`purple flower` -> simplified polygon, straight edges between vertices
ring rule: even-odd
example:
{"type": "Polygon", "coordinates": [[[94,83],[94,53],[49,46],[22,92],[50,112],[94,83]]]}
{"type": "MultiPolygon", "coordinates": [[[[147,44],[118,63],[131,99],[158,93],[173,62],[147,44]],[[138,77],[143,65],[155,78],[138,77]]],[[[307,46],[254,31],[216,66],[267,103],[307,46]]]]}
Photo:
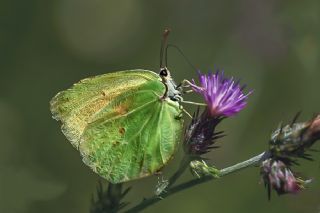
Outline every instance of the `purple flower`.
{"type": "Polygon", "coordinates": [[[193,90],[203,95],[207,104],[208,110],[211,116],[225,116],[227,117],[235,115],[245,107],[247,98],[252,92],[251,90],[246,96],[243,92],[244,87],[239,86],[239,81],[235,82],[232,77],[228,78],[224,77],[224,73],[218,71],[214,74],[210,73],[207,75],[199,72],[199,78],[200,86],[195,85],[194,80],[192,86],[191,84],[193,90]]]}
{"type": "Polygon", "coordinates": [[[261,174],[264,182],[268,189],[269,199],[270,197],[270,189],[272,188],[280,195],[289,193],[294,194],[298,192],[303,189],[305,184],[309,181],[305,181],[300,178],[295,176],[291,170],[288,165],[286,165],[283,161],[279,160],[275,160],[270,158],[262,162],[261,169],[261,174]]]}

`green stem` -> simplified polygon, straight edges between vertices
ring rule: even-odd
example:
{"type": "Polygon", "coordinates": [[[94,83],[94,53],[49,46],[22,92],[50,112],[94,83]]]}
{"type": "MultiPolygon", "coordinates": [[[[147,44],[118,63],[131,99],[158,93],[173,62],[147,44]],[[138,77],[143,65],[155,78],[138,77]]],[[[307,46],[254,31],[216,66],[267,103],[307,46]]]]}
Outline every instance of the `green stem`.
{"type": "MultiPolygon", "coordinates": [[[[168,188],[168,192],[161,195],[161,199],[159,196],[153,196],[147,199],[145,199],[141,202],[124,213],[134,213],[139,212],[148,207],[160,201],[165,198],[170,196],[176,193],[192,187],[201,184],[205,183],[214,179],[216,179],[211,176],[204,176],[204,177],[196,179],[191,180],[173,187],[168,188]]],[[[248,167],[257,165],[264,159],[265,159],[266,152],[264,152],[251,158],[245,161],[238,163],[234,165],[220,170],[220,177],[236,172],[248,167]]]]}
{"type": "Polygon", "coordinates": [[[248,167],[251,166],[259,164],[265,157],[265,156],[267,153],[268,152],[264,152],[251,158],[245,161],[238,163],[234,165],[220,170],[220,176],[224,176],[230,174],[248,167]]]}

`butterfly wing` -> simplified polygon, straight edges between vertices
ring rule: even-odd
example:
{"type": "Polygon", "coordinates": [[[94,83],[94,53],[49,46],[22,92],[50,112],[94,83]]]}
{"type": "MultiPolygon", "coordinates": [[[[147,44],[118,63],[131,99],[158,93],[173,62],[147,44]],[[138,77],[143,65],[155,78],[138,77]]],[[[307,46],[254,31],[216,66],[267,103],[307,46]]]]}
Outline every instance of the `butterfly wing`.
{"type": "MultiPolygon", "coordinates": [[[[86,82],[90,80],[85,80],[86,84],[85,90],[82,86],[76,89],[74,87],[59,94],[53,99],[52,104],[53,113],[55,117],[62,121],[63,125],[62,129],[65,134],[80,151],[83,157],[83,161],[97,173],[111,182],[118,183],[150,175],[161,169],[169,160],[172,156],[180,140],[182,125],[182,120],[178,118],[180,111],[179,104],[168,99],[162,100],[161,98],[165,91],[164,84],[156,77],[154,72],[150,78],[142,77],[140,71],[136,73],[119,72],[115,77],[102,79],[97,82],[86,82]],[[140,76],[135,78],[135,82],[130,82],[132,76],[140,76]]],[[[83,84],[82,80],[79,84],[83,84]]]]}
{"type": "Polygon", "coordinates": [[[179,109],[177,105],[172,105],[166,101],[159,100],[159,97],[151,90],[142,90],[126,94],[114,101],[99,114],[86,128],[82,136],[79,149],[83,157],[84,162],[100,175],[113,183],[118,183],[150,175],[161,169],[169,160],[172,156],[179,142],[182,128],[182,121],[178,119],[179,113],[179,109]]]}
{"type": "MultiPolygon", "coordinates": [[[[106,74],[84,79],[74,85],[69,89],[58,93],[50,102],[50,109],[54,119],[62,121],[62,131],[70,142],[76,147],[78,147],[80,138],[90,119],[93,115],[101,110],[110,103],[110,101],[116,98],[121,94],[138,87],[148,81],[155,81],[158,79],[158,75],[153,72],[145,70],[133,70],[129,71],[123,71],[106,74]]],[[[160,89],[159,94],[163,91],[160,89]]]]}

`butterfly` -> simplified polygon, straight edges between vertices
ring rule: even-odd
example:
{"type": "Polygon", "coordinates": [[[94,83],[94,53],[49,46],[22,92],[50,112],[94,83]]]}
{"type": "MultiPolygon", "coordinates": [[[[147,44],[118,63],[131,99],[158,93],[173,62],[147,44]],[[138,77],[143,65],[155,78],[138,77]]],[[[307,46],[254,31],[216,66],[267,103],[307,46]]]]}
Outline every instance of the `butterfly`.
{"type": "MultiPolygon", "coordinates": [[[[156,173],[169,162],[178,146],[182,133],[183,125],[181,99],[181,91],[172,78],[170,72],[166,66],[161,66],[159,74],[148,70],[139,69],[115,72],[84,79],[54,96],[50,102],[50,109],[54,119],[62,122],[62,132],[75,148],[79,150],[84,163],[90,167],[93,171],[112,183],[120,183],[152,175],[156,173]]],[[[162,53],[169,30],[164,33],[161,51],[162,53]]]]}

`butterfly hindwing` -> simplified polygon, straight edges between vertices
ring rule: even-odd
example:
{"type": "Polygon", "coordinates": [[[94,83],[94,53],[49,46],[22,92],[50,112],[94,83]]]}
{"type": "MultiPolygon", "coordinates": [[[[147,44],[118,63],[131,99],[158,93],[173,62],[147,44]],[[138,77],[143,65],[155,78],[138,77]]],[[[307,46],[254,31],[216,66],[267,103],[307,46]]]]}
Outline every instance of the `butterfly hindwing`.
{"type": "Polygon", "coordinates": [[[149,82],[137,90],[128,92],[120,96],[115,100],[110,103],[96,119],[89,123],[83,134],[79,148],[85,163],[103,177],[114,183],[122,182],[150,175],[161,169],[171,158],[178,144],[180,138],[182,126],[182,121],[178,117],[180,112],[177,104],[170,101],[161,100],[157,93],[152,90],[147,89],[151,84],[154,89],[157,82],[149,82]]]}

